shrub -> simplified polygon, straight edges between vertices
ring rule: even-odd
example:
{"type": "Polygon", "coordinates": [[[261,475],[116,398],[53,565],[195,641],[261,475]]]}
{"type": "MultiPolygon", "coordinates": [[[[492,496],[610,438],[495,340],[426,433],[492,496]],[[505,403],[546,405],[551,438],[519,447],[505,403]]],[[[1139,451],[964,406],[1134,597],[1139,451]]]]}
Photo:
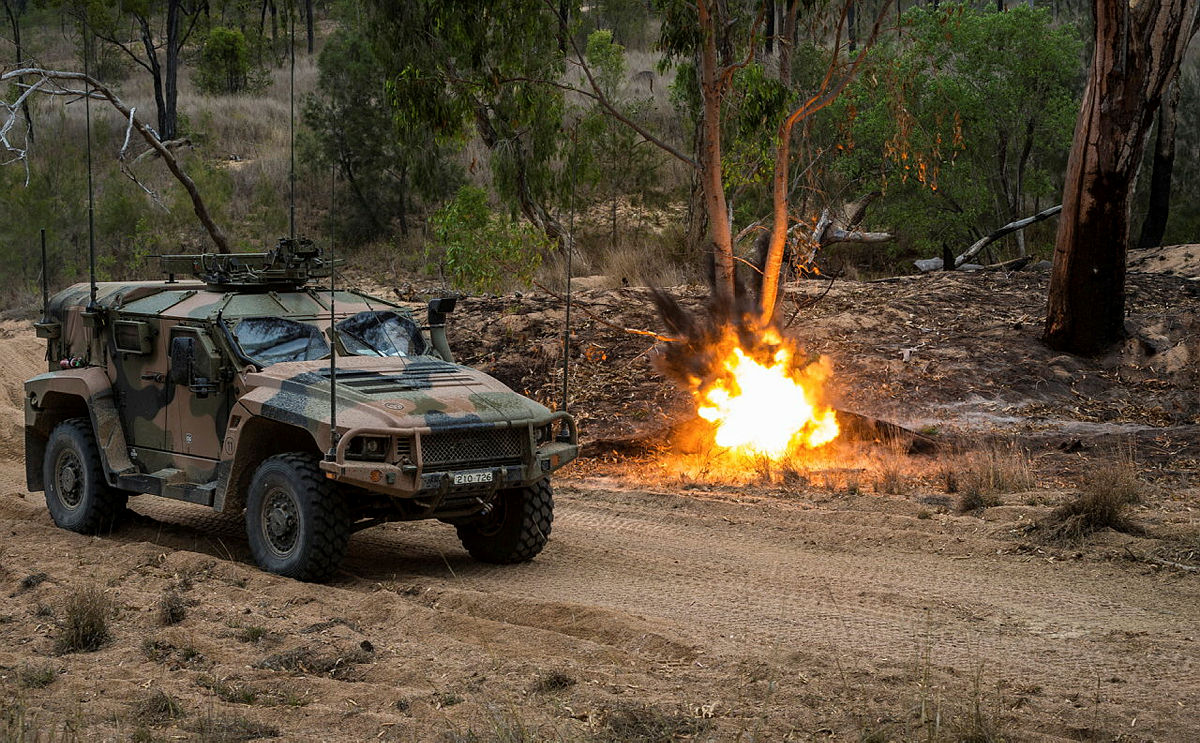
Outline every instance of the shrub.
{"type": "Polygon", "coordinates": [[[187,614],[186,602],[175,590],[165,590],[159,600],[158,607],[158,619],[160,624],[167,626],[176,624],[184,620],[187,614]]]}
{"type": "Polygon", "coordinates": [[[528,285],[550,245],[546,236],[535,228],[492,210],[488,203],[486,190],[471,186],[462,186],[453,200],[433,214],[431,221],[435,243],[443,252],[441,263],[447,278],[454,284],[473,291],[497,293],[514,284],[528,285]]]}
{"type": "Polygon", "coordinates": [[[108,626],[108,618],[114,608],[111,600],[97,588],[89,587],[75,593],[68,598],[64,607],[64,618],[55,645],[57,652],[62,653],[95,651],[104,645],[111,637],[108,626]]]}
{"type": "Polygon", "coordinates": [[[245,38],[240,30],[218,26],[211,29],[203,44],[196,74],[196,84],[204,92],[216,94],[234,94],[248,91],[254,87],[249,51],[245,38]]]}
{"type": "Polygon", "coordinates": [[[1072,500],[1056,508],[1040,525],[1048,539],[1062,541],[1075,541],[1107,528],[1136,534],[1141,529],[1129,520],[1127,513],[1129,506],[1139,501],[1144,487],[1136,476],[1133,463],[1129,458],[1107,463],[1095,469],[1083,479],[1080,493],[1072,500]]]}

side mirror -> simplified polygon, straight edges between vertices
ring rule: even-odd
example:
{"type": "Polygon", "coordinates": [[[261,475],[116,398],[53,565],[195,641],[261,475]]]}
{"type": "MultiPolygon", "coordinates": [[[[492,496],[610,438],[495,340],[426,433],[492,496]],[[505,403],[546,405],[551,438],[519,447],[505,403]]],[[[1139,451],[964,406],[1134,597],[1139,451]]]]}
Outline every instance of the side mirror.
{"type": "Polygon", "coordinates": [[[169,350],[169,363],[168,380],[174,384],[187,386],[191,384],[195,353],[195,339],[187,336],[172,337],[169,350]]]}

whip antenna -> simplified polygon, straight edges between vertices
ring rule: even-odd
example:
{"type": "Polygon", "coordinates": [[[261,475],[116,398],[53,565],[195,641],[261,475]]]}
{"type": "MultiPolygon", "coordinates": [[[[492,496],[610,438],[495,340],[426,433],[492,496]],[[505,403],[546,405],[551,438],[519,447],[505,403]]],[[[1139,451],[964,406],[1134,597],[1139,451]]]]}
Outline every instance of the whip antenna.
{"type": "Polygon", "coordinates": [[[330,293],[329,314],[330,340],[332,345],[330,356],[330,448],[326,457],[328,461],[336,461],[336,454],[339,438],[337,427],[337,384],[336,380],[337,368],[337,337],[335,321],[335,280],[336,272],[335,249],[335,236],[333,219],[336,182],[336,166],[331,168],[329,226],[329,258],[330,274],[329,289],[330,293]]]}
{"type": "Polygon", "coordinates": [[[289,238],[294,241],[296,237],[295,176],[295,108],[294,104],[295,60],[295,11],[294,4],[289,4],[289,18],[290,28],[289,37],[290,59],[289,98],[290,111],[289,122],[290,152],[289,189],[289,238]]]}
{"type": "Polygon", "coordinates": [[[46,231],[44,227],[40,229],[41,249],[41,278],[42,300],[42,317],[43,321],[48,320],[48,283],[47,264],[46,231]]]}
{"type": "MultiPolygon", "coordinates": [[[[88,229],[89,251],[90,298],[87,310],[92,313],[95,309],[97,293],[94,215],[94,198],[90,112],[91,83],[89,62],[90,52],[88,40],[85,35],[84,53],[85,83],[85,116],[88,195],[88,229]]],[[[84,34],[88,34],[88,28],[85,24],[84,34]]]]}
{"type": "MultiPolygon", "coordinates": [[[[571,187],[569,200],[567,252],[566,260],[565,313],[565,323],[563,343],[563,381],[561,410],[565,412],[568,406],[569,362],[572,295],[572,261],[574,249],[574,230],[576,175],[576,169],[572,166],[571,173],[571,187]]],[[[572,131],[572,142],[577,145],[577,125],[572,131]]]]}

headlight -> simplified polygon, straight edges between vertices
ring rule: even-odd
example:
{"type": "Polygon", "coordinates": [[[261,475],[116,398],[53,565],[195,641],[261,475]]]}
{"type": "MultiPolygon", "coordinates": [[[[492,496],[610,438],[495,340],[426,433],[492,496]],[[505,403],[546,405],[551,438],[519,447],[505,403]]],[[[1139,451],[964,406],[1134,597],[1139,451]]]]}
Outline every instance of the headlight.
{"type": "Polygon", "coordinates": [[[547,424],[536,428],[535,433],[536,441],[539,446],[552,442],[554,439],[554,424],[547,424]]]}
{"type": "Polygon", "coordinates": [[[351,459],[373,461],[382,461],[386,459],[390,450],[390,438],[385,436],[357,436],[349,443],[346,450],[346,458],[351,459]]]}

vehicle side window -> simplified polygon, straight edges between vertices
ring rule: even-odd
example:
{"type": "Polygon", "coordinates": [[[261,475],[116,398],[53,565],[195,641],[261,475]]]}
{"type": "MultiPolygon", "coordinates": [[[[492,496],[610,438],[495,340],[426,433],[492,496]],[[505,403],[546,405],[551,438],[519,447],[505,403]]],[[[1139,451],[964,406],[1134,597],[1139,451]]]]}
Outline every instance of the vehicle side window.
{"type": "Polygon", "coordinates": [[[241,320],[233,330],[234,337],[246,356],[265,367],[277,363],[316,360],[323,358],[331,352],[322,333],[315,327],[284,318],[270,317],[253,317],[241,320]]]}

